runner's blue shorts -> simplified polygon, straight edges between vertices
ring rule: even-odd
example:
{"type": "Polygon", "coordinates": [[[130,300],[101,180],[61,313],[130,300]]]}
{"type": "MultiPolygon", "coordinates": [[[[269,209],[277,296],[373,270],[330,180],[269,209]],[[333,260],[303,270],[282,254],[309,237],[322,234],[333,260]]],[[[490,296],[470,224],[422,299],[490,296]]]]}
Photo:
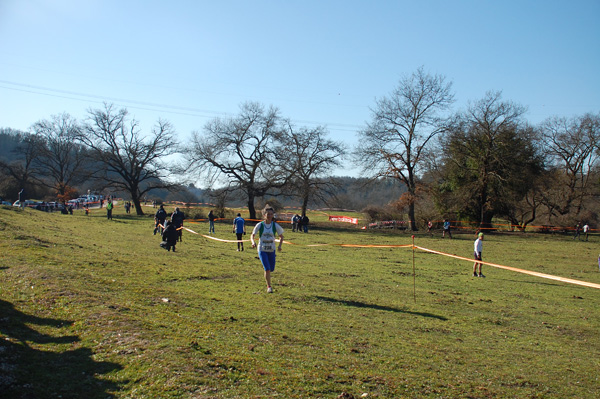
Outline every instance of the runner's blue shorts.
{"type": "Polygon", "coordinates": [[[264,270],[273,272],[275,269],[276,252],[269,252],[259,251],[259,257],[263,266],[264,270]]]}

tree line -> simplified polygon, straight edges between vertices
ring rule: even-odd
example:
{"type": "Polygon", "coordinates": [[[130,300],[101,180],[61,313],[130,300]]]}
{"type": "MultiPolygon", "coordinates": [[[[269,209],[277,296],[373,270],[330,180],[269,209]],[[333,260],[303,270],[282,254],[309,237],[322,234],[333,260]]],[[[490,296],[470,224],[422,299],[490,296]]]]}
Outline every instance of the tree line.
{"type": "Polygon", "coordinates": [[[568,117],[551,117],[534,127],[525,120],[526,107],[503,99],[501,92],[490,91],[481,99],[469,103],[465,110],[452,112],[450,108],[454,100],[451,83],[442,76],[428,74],[421,68],[403,79],[389,95],[377,100],[372,110],[371,120],[359,134],[362,144],[354,153],[354,161],[361,165],[366,176],[393,178],[407,187],[407,191],[395,205],[406,208],[413,230],[417,229],[416,210],[421,206],[422,216],[419,222],[425,222],[432,209],[423,209],[423,205],[432,204],[437,216],[475,221],[482,227],[489,227],[494,217],[500,217],[523,229],[535,220],[543,224],[562,223],[574,223],[583,219],[597,221],[600,176],[598,166],[600,151],[600,113],[568,117]]]}
{"type": "MultiPolygon", "coordinates": [[[[597,221],[600,182],[598,164],[600,153],[600,113],[568,117],[552,117],[534,127],[525,118],[527,107],[503,99],[501,92],[490,91],[481,99],[470,102],[464,110],[454,111],[452,84],[443,75],[431,75],[421,68],[402,79],[388,95],[376,100],[371,109],[370,119],[358,133],[359,145],[350,149],[342,142],[329,139],[326,126],[308,127],[295,125],[275,107],[253,102],[242,103],[236,116],[210,120],[185,143],[178,143],[173,125],[160,118],[148,132],[142,132],[137,121],[129,117],[128,111],[107,103],[100,109],[89,109],[83,122],[75,120],[66,113],[33,123],[29,132],[1,131],[19,138],[16,143],[7,141],[0,159],[0,171],[4,178],[0,188],[0,196],[9,197],[20,188],[33,195],[41,187],[52,190],[57,199],[65,201],[85,182],[93,182],[98,187],[126,192],[131,198],[138,215],[144,214],[140,202],[154,190],[181,190],[186,181],[203,179],[213,195],[221,203],[243,200],[251,218],[256,218],[256,201],[272,195],[299,202],[303,215],[310,204],[321,203],[349,209],[344,203],[357,203],[344,194],[343,179],[331,177],[331,172],[349,162],[361,168],[362,183],[395,181],[398,189],[386,207],[406,216],[413,230],[432,218],[454,218],[477,222],[482,227],[490,226],[494,218],[503,218],[522,228],[535,221],[546,224],[571,223],[577,220],[597,221]]],[[[362,190],[369,193],[370,185],[363,185],[362,190]]]]}

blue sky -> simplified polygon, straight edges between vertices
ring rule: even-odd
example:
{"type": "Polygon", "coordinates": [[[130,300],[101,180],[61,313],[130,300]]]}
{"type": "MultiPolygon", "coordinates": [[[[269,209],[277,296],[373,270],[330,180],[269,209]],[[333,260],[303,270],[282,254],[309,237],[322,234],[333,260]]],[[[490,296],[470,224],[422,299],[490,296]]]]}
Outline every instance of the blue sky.
{"type": "Polygon", "coordinates": [[[455,110],[464,109],[470,101],[481,99],[488,90],[502,90],[504,99],[528,106],[527,120],[535,124],[550,116],[571,116],[600,111],[600,0],[547,1],[376,1],[309,1],[228,1],[46,0],[0,0],[0,126],[26,130],[36,121],[64,112],[83,120],[88,108],[101,108],[103,100],[127,108],[147,131],[160,117],[172,122],[182,143],[212,118],[237,114],[241,102],[254,101],[278,107],[283,116],[302,126],[326,125],[332,138],[356,145],[356,132],[368,121],[375,99],[389,94],[403,77],[422,67],[432,74],[442,74],[452,83],[456,97],[455,110]]]}

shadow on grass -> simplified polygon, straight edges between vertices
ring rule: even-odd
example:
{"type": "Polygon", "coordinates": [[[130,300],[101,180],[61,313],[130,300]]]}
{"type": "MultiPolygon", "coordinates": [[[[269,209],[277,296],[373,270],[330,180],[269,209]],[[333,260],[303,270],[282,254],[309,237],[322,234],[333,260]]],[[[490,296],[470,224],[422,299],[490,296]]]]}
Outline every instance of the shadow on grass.
{"type": "Polygon", "coordinates": [[[432,314],[431,313],[417,312],[409,311],[393,307],[365,303],[356,301],[342,300],[328,297],[316,296],[316,300],[332,303],[361,308],[365,308],[377,310],[388,311],[408,314],[431,318],[437,319],[445,321],[448,320],[446,317],[432,314]]]}
{"type": "Polygon", "coordinates": [[[58,329],[71,325],[69,321],[31,316],[16,310],[11,303],[0,300],[0,371],[0,397],[13,398],[114,398],[114,394],[119,388],[119,384],[102,379],[102,375],[121,369],[121,366],[115,363],[94,361],[92,351],[87,348],[56,350],[56,347],[48,349],[35,349],[31,345],[39,346],[48,344],[61,345],[69,345],[79,341],[78,336],[54,336],[41,333],[35,330],[31,325],[46,326],[58,329]]]}

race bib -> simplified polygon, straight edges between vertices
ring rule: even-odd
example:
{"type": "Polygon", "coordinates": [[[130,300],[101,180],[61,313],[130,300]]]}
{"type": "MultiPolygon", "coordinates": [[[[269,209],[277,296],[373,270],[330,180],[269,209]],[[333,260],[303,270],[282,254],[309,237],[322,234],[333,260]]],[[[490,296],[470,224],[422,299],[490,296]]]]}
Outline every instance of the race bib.
{"type": "Polygon", "coordinates": [[[274,252],[275,250],[275,238],[273,234],[271,233],[264,232],[261,238],[260,239],[260,250],[264,252],[274,252]]]}

